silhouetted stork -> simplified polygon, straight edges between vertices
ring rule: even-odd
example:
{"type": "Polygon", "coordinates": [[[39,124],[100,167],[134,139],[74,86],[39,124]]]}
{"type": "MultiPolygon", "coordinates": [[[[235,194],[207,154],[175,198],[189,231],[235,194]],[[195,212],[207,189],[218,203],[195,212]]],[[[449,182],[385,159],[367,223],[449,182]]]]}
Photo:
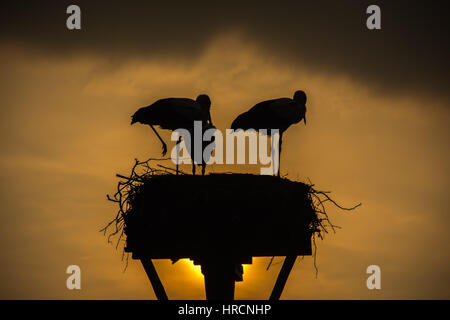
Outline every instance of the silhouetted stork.
{"type": "MultiPolygon", "coordinates": [[[[231,126],[233,130],[243,129],[244,130],[252,129],[257,130],[262,129],[266,129],[268,134],[270,134],[270,129],[279,129],[280,138],[279,139],[279,160],[281,157],[282,135],[288,128],[290,126],[303,120],[306,126],[306,104],[307,98],[305,92],[301,90],[299,90],[294,93],[293,99],[287,98],[283,98],[264,101],[257,104],[248,111],[241,114],[234,120],[231,126]]],[[[280,176],[280,166],[278,166],[278,176],[280,176]]]]}
{"type": "MultiPolygon", "coordinates": [[[[181,128],[186,129],[190,132],[193,132],[194,121],[202,121],[203,127],[212,127],[212,122],[210,112],[211,101],[207,95],[201,94],[194,100],[187,98],[169,98],[161,99],[150,105],[139,109],[133,114],[131,124],[139,122],[140,123],[149,125],[162,143],[162,155],[164,156],[167,152],[167,146],[154,127],[156,125],[160,126],[163,129],[175,130],[181,128]]],[[[195,175],[195,164],[193,161],[193,172],[195,175]]],[[[181,141],[181,135],[177,143],[178,145],[181,141]]],[[[177,162],[177,173],[178,171],[178,160],[177,162]]],[[[201,172],[204,173],[204,168],[201,172]]]]}

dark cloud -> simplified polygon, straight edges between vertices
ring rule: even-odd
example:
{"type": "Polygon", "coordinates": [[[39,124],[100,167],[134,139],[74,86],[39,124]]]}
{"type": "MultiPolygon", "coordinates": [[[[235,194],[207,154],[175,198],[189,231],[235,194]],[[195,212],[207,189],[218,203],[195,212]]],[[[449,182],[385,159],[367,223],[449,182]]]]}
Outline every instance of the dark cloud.
{"type": "Polygon", "coordinates": [[[7,0],[1,3],[0,40],[3,44],[23,45],[48,54],[66,54],[93,53],[109,58],[152,57],[195,58],[215,36],[223,32],[232,31],[240,32],[245,38],[260,45],[264,52],[280,59],[308,66],[317,71],[344,73],[376,89],[389,93],[412,93],[434,98],[447,103],[450,99],[447,78],[450,70],[449,49],[449,29],[447,1],[311,1],[226,1],[219,3],[212,1],[74,1],[47,1],[43,2],[7,0]],[[65,10],[69,4],[78,4],[82,10],[82,31],[68,31],[65,26],[66,15],[65,10]],[[370,31],[365,27],[366,9],[369,4],[378,4],[382,11],[382,30],[370,31]]]}

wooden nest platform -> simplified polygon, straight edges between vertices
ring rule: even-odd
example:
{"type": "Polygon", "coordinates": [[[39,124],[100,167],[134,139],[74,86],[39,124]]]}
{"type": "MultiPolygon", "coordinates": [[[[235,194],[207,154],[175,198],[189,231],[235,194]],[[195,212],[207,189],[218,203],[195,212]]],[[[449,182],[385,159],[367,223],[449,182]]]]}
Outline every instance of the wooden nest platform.
{"type": "Polygon", "coordinates": [[[150,259],[171,259],[175,261],[182,258],[188,258],[201,265],[205,280],[205,286],[208,299],[232,299],[234,294],[234,281],[242,281],[242,264],[252,263],[252,257],[273,256],[286,256],[290,259],[276,296],[280,295],[296,257],[312,254],[311,237],[334,227],[329,221],[322,202],[330,201],[340,208],[326,193],[315,190],[312,185],[273,176],[227,173],[198,176],[188,175],[160,165],[156,167],[150,166],[150,160],[140,162],[136,161],[129,176],[117,175],[121,178],[114,196],[107,199],[118,204],[119,208],[117,215],[102,231],[114,228],[109,237],[119,234],[117,245],[126,236],[124,251],[132,254],[132,258],[141,260],[158,297],[167,298],[150,259]]]}
{"type": "Polygon", "coordinates": [[[185,258],[198,259],[205,256],[217,255],[240,258],[258,256],[311,255],[311,235],[314,231],[314,223],[317,218],[309,193],[311,188],[305,184],[275,177],[245,174],[214,174],[202,176],[163,174],[149,177],[133,190],[128,201],[130,205],[124,217],[126,240],[126,251],[132,252],[133,258],[150,257],[157,259],[174,259],[185,258]]]}

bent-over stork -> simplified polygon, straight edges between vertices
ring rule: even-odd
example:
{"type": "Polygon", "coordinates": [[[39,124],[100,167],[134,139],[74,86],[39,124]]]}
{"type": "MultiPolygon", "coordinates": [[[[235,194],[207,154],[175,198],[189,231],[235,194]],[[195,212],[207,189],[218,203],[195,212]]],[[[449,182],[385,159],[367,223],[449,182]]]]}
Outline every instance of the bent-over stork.
{"type": "MultiPolygon", "coordinates": [[[[280,134],[279,143],[279,160],[281,156],[282,137],[284,132],[292,125],[304,120],[306,126],[306,104],[307,98],[305,92],[301,90],[299,90],[294,93],[293,99],[287,98],[282,98],[264,101],[257,104],[248,111],[241,114],[234,120],[231,126],[233,130],[243,129],[244,130],[252,129],[257,130],[262,129],[266,129],[268,135],[271,129],[278,129],[280,134]]],[[[280,166],[278,166],[278,176],[280,176],[280,166]]]]}
{"type": "MultiPolygon", "coordinates": [[[[161,99],[150,105],[139,109],[133,114],[131,124],[137,123],[146,124],[150,126],[162,144],[162,155],[164,156],[167,152],[167,145],[153,126],[159,125],[162,129],[174,130],[183,128],[191,132],[193,131],[194,121],[202,121],[203,126],[212,126],[210,111],[211,101],[207,94],[201,94],[194,100],[187,98],[167,98],[161,99]]],[[[178,145],[181,141],[181,135],[177,143],[178,145]]],[[[177,164],[177,174],[178,172],[178,162],[177,164]]],[[[193,171],[195,175],[195,167],[193,171]]]]}

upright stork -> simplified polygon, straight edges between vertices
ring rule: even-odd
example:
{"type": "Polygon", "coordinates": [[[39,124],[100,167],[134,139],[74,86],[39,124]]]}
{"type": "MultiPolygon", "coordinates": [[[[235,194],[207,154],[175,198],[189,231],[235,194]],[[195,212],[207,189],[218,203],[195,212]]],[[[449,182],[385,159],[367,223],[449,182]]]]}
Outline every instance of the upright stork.
{"type": "MultiPolygon", "coordinates": [[[[146,124],[150,126],[162,144],[162,155],[164,156],[167,152],[167,145],[153,126],[157,125],[164,129],[172,130],[172,131],[183,128],[193,133],[194,121],[202,121],[203,127],[209,128],[213,127],[210,112],[211,101],[207,94],[201,94],[194,100],[187,98],[169,98],[161,99],[150,105],[139,109],[133,114],[131,124],[137,123],[146,124]]],[[[195,174],[195,164],[193,160],[193,174],[195,174]]],[[[181,135],[177,143],[178,145],[181,141],[181,135]]],[[[177,162],[177,174],[178,172],[178,160],[177,162]]],[[[201,173],[204,174],[204,167],[201,173]]]]}
{"type": "MultiPolygon", "coordinates": [[[[241,130],[255,129],[253,130],[266,129],[267,133],[268,135],[271,129],[278,129],[280,134],[279,141],[279,160],[281,156],[282,137],[284,132],[292,125],[304,120],[306,126],[306,104],[307,98],[305,92],[301,90],[299,90],[294,93],[293,99],[289,98],[282,98],[264,101],[257,104],[247,111],[239,115],[232,123],[231,128],[234,130],[243,129],[241,130]]],[[[278,176],[280,176],[280,166],[278,166],[278,176]]]]}

